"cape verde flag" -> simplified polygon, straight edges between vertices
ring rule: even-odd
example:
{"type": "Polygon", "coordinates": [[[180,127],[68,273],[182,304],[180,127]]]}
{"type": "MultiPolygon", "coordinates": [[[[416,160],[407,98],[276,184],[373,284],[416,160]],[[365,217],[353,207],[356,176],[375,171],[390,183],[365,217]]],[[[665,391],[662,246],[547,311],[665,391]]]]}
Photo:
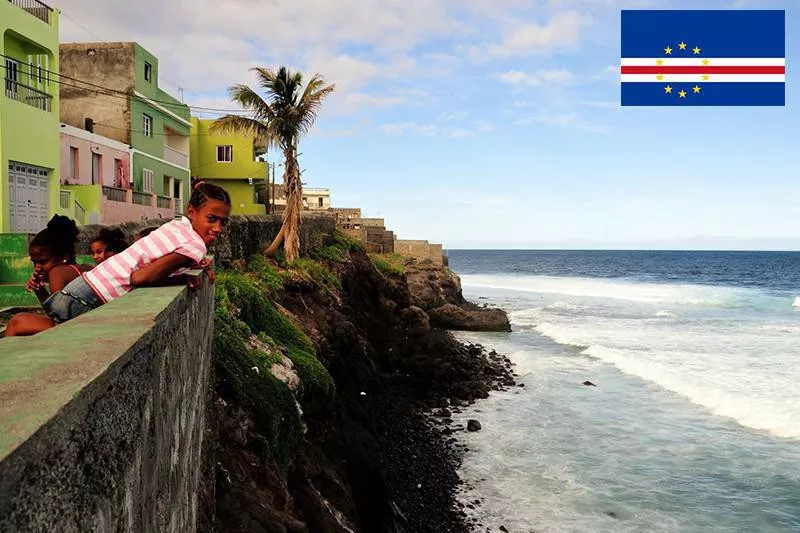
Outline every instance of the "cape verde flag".
{"type": "Polygon", "coordinates": [[[785,106],[785,12],[781,10],[621,10],[621,106],[785,106]]]}

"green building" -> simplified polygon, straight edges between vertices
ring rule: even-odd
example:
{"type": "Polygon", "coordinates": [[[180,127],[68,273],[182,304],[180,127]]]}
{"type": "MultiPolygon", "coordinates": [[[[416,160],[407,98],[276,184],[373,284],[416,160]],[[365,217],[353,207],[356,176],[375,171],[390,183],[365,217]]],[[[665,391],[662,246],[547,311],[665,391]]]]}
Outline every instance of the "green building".
{"type": "MultiPolygon", "coordinates": [[[[159,71],[158,59],[138,44],[130,42],[110,43],[70,43],[60,45],[61,74],[71,80],[69,85],[61,84],[61,121],[71,126],[84,129],[130,146],[132,155],[129,183],[114,187],[106,186],[93,188],[93,195],[103,195],[103,199],[122,198],[122,193],[118,189],[133,188],[132,201],[141,205],[154,206],[174,205],[175,214],[182,213],[189,195],[190,180],[189,163],[189,137],[191,126],[189,107],[168,94],[158,87],[159,71]]],[[[84,199],[93,206],[102,204],[99,198],[84,199]]]]}
{"type": "Polygon", "coordinates": [[[191,163],[191,174],[193,178],[211,182],[225,188],[231,196],[233,213],[244,215],[263,215],[266,211],[265,203],[259,192],[266,191],[268,167],[263,149],[256,146],[253,138],[240,134],[228,134],[212,133],[210,130],[213,120],[192,118],[192,125],[190,157],[191,163]]]}
{"type": "Polygon", "coordinates": [[[0,233],[34,233],[44,228],[51,214],[58,210],[59,190],[59,94],[57,78],[49,73],[59,71],[58,39],[58,12],[37,0],[2,0],[0,4],[0,63],[3,67],[4,89],[0,94],[0,233]]]}

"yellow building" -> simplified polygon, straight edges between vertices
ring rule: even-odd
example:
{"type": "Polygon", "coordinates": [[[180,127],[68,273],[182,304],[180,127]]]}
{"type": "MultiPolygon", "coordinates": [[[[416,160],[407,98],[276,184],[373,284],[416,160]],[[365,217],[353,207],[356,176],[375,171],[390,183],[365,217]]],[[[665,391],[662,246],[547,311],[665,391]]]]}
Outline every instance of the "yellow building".
{"type": "Polygon", "coordinates": [[[223,187],[231,195],[233,214],[246,215],[262,215],[266,213],[265,205],[257,191],[265,191],[269,168],[263,149],[256,147],[253,138],[239,134],[218,134],[210,131],[213,120],[193,118],[190,141],[190,166],[192,178],[207,181],[223,187]]]}

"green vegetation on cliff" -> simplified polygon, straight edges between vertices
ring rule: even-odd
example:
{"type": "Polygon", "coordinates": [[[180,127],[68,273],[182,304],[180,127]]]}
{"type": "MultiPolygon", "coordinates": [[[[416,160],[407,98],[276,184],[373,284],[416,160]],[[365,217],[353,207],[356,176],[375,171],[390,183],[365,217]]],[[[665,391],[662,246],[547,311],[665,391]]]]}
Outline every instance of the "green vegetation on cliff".
{"type": "Polygon", "coordinates": [[[373,253],[368,255],[379,272],[385,276],[389,277],[402,276],[406,271],[405,266],[405,262],[408,258],[402,255],[393,253],[389,254],[381,254],[373,253]]]}

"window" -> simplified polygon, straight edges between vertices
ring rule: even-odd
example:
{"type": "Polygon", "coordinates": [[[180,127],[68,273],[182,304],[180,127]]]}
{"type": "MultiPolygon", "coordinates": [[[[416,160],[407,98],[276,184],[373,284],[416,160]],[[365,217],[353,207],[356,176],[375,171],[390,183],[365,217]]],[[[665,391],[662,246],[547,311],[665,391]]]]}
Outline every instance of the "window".
{"type": "Polygon", "coordinates": [[[152,82],[152,65],[148,62],[144,62],[144,77],[146,81],[151,82],[152,82]]]}
{"type": "Polygon", "coordinates": [[[114,186],[121,188],[124,186],[125,180],[125,169],[123,165],[123,160],[116,158],[114,159],[115,177],[115,181],[114,186]]]}
{"type": "Polygon", "coordinates": [[[5,58],[5,87],[7,95],[12,97],[17,94],[18,87],[17,83],[18,81],[19,63],[13,59],[5,58]]]}
{"type": "Polygon", "coordinates": [[[102,156],[96,153],[92,153],[92,185],[100,184],[102,180],[102,156]]]}
{"type": "Polygon", "coordinates": [[[153,190],[153,171],[148,169],[142,169],[142,188],[143,192],[151,193],[153,190]]]}
{"type": "Polygon", "coordinates": [[[217,148],[217,162],[233,162],[233,145],[218,145],[217,148]]]}
{"type": "Polygon", "coordinates": [[[148,115],[143,113],[142,118],[143,116],[143,120],[142,133],[147,137],[152,137],[152,117],[148,115]]]}
{"type": "Polygon", "coordinates": [[[70,145],[69,168],[68,178],[73,179],[77,179],[78,173],[78,159],[79,155],[78,148],[70,145]]]}
{"type": "Polygon", "coordinates": [[[323,198],[321,197],[319,198],[318,199],[318,205],[321,209],[323,206],[323,198]]]}

